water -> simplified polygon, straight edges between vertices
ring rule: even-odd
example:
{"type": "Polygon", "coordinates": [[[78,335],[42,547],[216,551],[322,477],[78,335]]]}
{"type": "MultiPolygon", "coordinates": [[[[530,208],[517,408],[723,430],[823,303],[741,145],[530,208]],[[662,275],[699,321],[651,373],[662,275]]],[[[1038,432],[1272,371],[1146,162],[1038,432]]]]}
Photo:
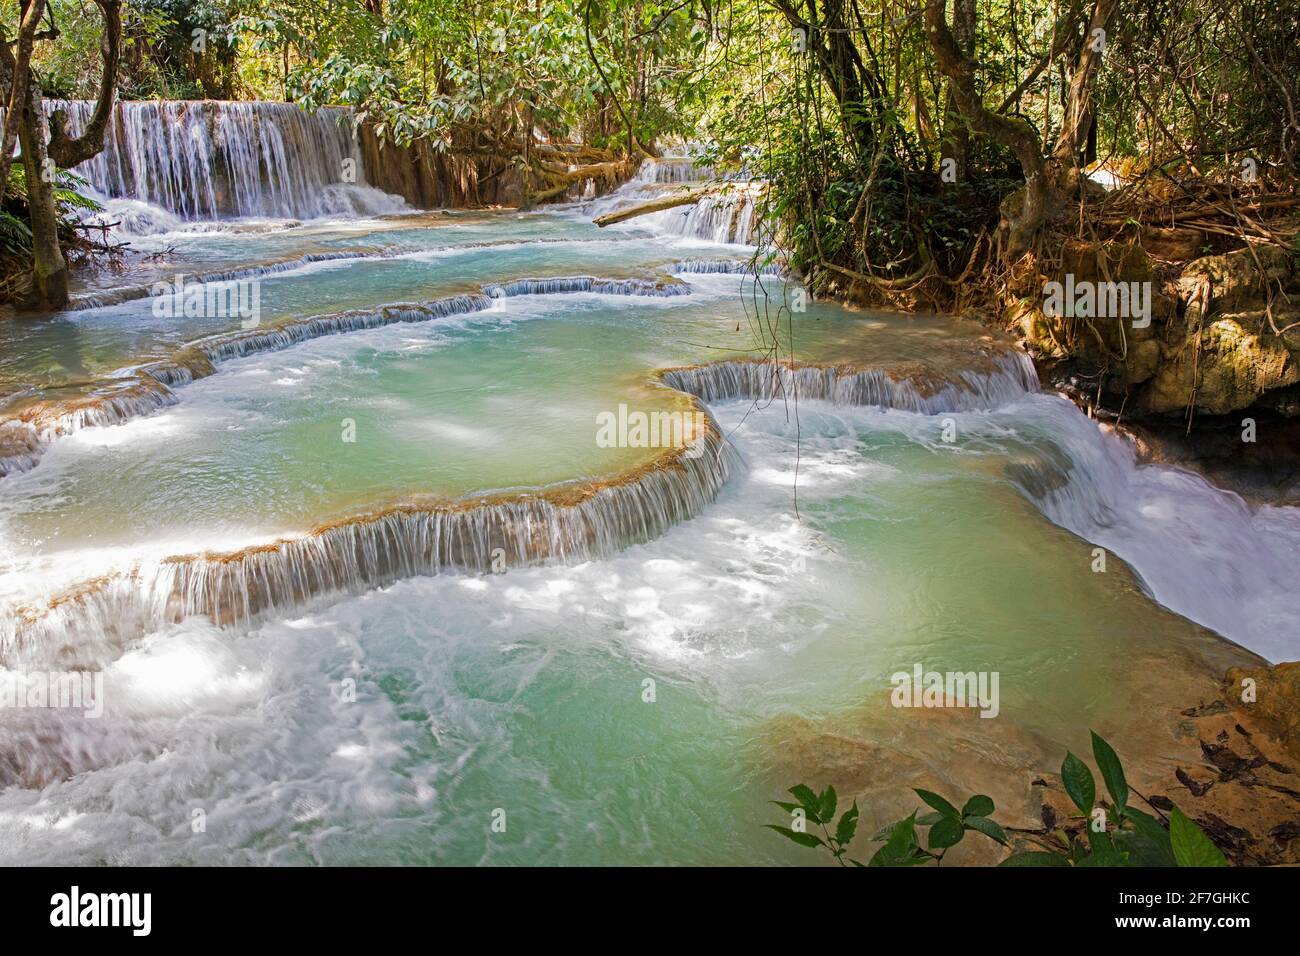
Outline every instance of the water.
{"type": "MultiPolygon", "coordinates": [[[[360,147],[353,133],[349,110],[325,107],[309,115],[291,104],[194,101],[119,102],[106,133],[104,150],[76,169],[107,201],[106,222],[122,222],[126,232],[141,235],[174,231],[184,221],[229,218],[312,218],[397,212],[406,206],[400,199],[367,186],[360,147]]],[[[62,108],[69,117],[70,134],[78,135],[94,113],[93,101],[49,101],[46,112],[62,108]]]]}
{"type": "MultiPolygon", "coordinates": [[[[850,310],[822,303],[774,320],[783,280],[730,274],[754,249],[727,243],[707,214],[687,231],[637,220],[599,232],[587,220],[598,211],[708,174],[680,163],[648,168],[618,195],[554,212],[330,218],[267,234],[242,221],[192,220],[157,246],[181,244],[194,272],[350,252],[260,275],[263,311],[256,329],[219,317],[156,319],[142,298],[4,329],[9,412],[47,423],[81,410],[83,427],[43,435],[24,466],[0,480],[0,676],[81,666],[104,674],[105,716],[93,721],[57,708],[0,710],[0,858],[9,863],[758,863],[808,860],[760,827],[783,788],[851,762],[872,768],[862,805],[869,824],[883,822],[910,785],[993,792],[1004,806],[1096,727],[1127,755],[1158,754],[1170,704],[1193,705],[1228,665],[1255,659],[1219,634],[1274,660],[1297,656],[1295,592],[1300,526],[1293,508],[1253,508],[1179,470],[1138,466],[1126,444],[1038,386],[1026,361],[971,323],[850,310]],[[997,720],[956,720],[888,707],[889,675],[919,662],[934,670],[999,670],[1003,695],[997,720]],[[596,417],[618,408],[705,415],[696,450],[600,446],[596,417]],[[101,428],[85,417],[116,382],[119,424],[101,428]],[[767,361],[774,332],[780,358],[814,364],[794,369],[767,361]],[[1107,573],[1092,572],[1096,544],[1111,552],[1107,573]]],[[[85,291],[111,295],[149,278],[138,262],[85,291]]]]}

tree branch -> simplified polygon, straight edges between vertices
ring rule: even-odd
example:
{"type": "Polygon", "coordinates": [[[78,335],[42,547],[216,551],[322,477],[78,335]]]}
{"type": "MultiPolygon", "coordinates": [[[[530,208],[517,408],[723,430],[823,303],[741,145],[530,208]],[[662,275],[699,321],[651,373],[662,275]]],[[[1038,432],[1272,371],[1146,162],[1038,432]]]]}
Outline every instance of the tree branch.
{"type": "Polygon", "coordinates": [[[100,9],[104,23],[101,47],[103,66],[98,97],[92,117],[79,137],[71,138],[66,131],[67,117],[63,110],[56,110],[51,118],[51,132],[48,148],[48,155],[62,168],[72,168],[98,154],[103,148],[105,132],[113,110],[117,69],[120,56],[121,22],[121,0],[94,0],[100,9]]]}

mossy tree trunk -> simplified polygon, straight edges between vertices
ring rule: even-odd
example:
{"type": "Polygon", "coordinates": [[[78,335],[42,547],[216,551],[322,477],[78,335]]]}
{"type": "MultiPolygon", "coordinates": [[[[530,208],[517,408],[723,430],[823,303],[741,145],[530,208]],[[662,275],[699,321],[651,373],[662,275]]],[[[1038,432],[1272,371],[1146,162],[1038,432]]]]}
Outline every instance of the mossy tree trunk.
{"type": "Polygon", "coordinates": [[[29,83],[29,95],[19,129],[19,139],[26,183],[32,241],[33,271],[31,306],[52,309],[60,308],[68,302],[68,271],[58,235],[58,214],[55,197],[55,163],[48,157],[44,129],[45,125],[39,86],[34,77],[29,83]]]}

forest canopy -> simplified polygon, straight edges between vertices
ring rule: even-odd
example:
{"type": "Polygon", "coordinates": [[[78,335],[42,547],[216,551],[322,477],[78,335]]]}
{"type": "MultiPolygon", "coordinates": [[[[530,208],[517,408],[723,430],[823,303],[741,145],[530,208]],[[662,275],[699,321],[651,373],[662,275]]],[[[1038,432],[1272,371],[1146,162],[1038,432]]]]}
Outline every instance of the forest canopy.
{"type": "MultiPolygon", "coordinates": [[[[772,182],[770,221],[812,283],[860,279],[886,287],[933,273],[954,277],[973,261],[982,234],[998,226],[998,256],[1016,258],[1077,193],[1080,169],[1103,166],[1113,178],[1294,178],[1299,147],[1300,9],[1286,0],[778,0],[730,3],[713,0],[548,0],[460,3],[443,0],[140,0],[122,6],[118,98],[234,98],[288,100],[306,107],[345,104],[384,141],[493,158],[520,168],[542,185],[557,180],[533,146],[554,141],[576,142],[626,161],[688,142],[721,172],[744,170],[772,182]]],[[[33,0],[42,10],[31,63],[46,98],[95,97],[101,83],[101,16],[88,0],[33,0]]],[[[7,2],[5,33],[21,46],[20,11],[29,19],[34,7],[7,2]]]]}

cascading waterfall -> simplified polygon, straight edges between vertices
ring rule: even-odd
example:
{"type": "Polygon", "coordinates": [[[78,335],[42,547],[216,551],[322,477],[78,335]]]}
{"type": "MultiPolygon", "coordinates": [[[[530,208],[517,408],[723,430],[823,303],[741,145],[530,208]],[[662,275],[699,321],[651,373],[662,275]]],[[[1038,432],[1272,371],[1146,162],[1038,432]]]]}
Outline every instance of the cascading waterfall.
{"type": "MultiPolygon", "coordinates": [[[[673,277],[609,279],[587,276],[566,276],[549,278],[527,278],[485,286],[481,292],[459,294],[424,303],[404,303],[302,319],[271,327],[222,333],[192,342],[170,359],[154,362],[127,371],[126,377],[77,399],[30,405],[14,419],[0,423],[0,478],[36,467],[45,444],[85,428],[117,425],[176,403],[172,389],[213,373],[219,363],[258,353],[279,350],[323,336],[373,329],[398,323],[422,322],[488,310],[493,300],[516,296],[584,293],[629,296],[670,297],[691,294],[691,286],[673,277]]],[[[325,261],[335,256],[324,253],[318,259],[308,256],[282,263],[210,274],[205,281],[220,282],[260,273],[256,270],[294,269],[310,261],[325,261]]],[[[347,252],[338,258],[353,258],[347,252]]]]}
{"type": "Polygon", "coordinates": [[[768,401],[779,398],[821,400],[839,404],[883,407],[930,415],[953,411],[993,409],[1037,390],[1039,385],[1031,359],[1022,353],[1006,349],[992,357],[988,372],[968,369],[949,377],[926,369],[863,368],[848,366],[791,365],[760,360],[731,360],[665,371],[661,376],[665,384],[709,402],[737,399],[768,401]]]}
{"type": "Polygon", "coordinates": [[[667,271],[674,274],[709,274],[756,275],[789,278],[789,270],[780,262],[755,263],[744,259],[699,258],[679,261],[670,266],[667,271]]]}
{"type": "Polygon", "coordinates": [[[1293,642],[1300,620],[1295,604],[1300,552],[1300,508],[1249,505],[1236,494],[1214,487],[1199,475],[1178,468],[1140,465],[1134,443],[1082,415],[1064,398],[1044,395],[1031,407],[1019,409],[1017,433],[1038,437],[1032,467],[1016,463],[1008,472],[1013,481],[1049,520],[1129,562],[1151,595],[1162,604],[1276,661],[1294,654],[1293,642]]]}
{"type": "Polygon", "coordinates": [[[456,572],[485,573],[540,563],[585,561],[609,556],[633,544],[649,540],[699,513],[716,495],[740,461],[709,414],[697,405],[692,408],[702,413],[703,428],[682,447],[667,449],[647,464],[605,481],[572,482],[535,491],[402,506],[334,523],[306,535],[232,553],[181,556],[84,585],[50,603],[50,608],[0,619],[0,654],[29,656],[50,648],[80,648],[82,665],[141,634],[190,615],[204,615],[220,625],[246,623],[264,612],[295,607],[314,597],[336,593],[355,593],[411,576],[456,572]]]}
{"type": "Polygon", "coordinates": [[[636,184],[679,184],[711,179],[715,177],[715,171],[710,167],[700,166],[690,157],[646,159],[639,168],[633,180],[636,184]]]}
{"type": "Polygon", "coordinates": [[[755,197],[750,190],[737,190],[718,195],[706,195],[683,212],[672,209],[656,215],[662,218],[660,224],[672,234],[684,237],[702,239],[722,244],[753,245],[756,241],[756,206],[755,197]]]}
{"type": "MultiPolygon", "coordinates": [[[[706,782],[690,799],[735,820],[768,788],[768,726],[787,751],[796,715],[861,705],[922,644],[927,664],[1008,667],[996,742],[1035,766],[1083,726],[1143,728],[1144,670],[1250,658],[1144,601],[1123,574],[1092,575],[1087,544],[1049,525],[1036,511],[1131,563],[1156,599],[1278,659],[1293,655],[1300,510],[1251,508],[1178,470],[1140,467],[1128,445],[1040,387],[1030,359],[971,323],[840,310],[820,301],[791,321],[800,360],[750,360],[752,295],[781,297],[785,266],[750,248],[762,183],[729,182],[705,200],[597,233],[583,209],[438,217],[379,230],[317,225],[276,237],[260,224],[198,224],[177,241],[193,286],[275,274],[262,324],[209,314],[139,321],[148,305],[55,317],[47,332],[14,338],[24,360],[0,365],[13,421],[0,422],[0,471],[29,469],[58,436],[174,408],[147,421],[62,442],[33,476],[6,480],[0,511],[0,680],[55,669],[104,678],[103,720],[49,707],[0,711],[0,842],[17,862],[191,863],[433,861],[572,859],[575,846],[680,862],[677,845],[720,846],[712,831],[682,831],[663,796],[680,780],[706,782]],[[554,839],[544,825],[524,844],[467,842],[455,819],[500,804],[500,793],[529,793],[533,820],[600,819],[593,840],[554,839]],[[622,400],[690,424],[686,447],[593,439],[590,427],[622,400]],[[636,689],[658,673],[671,678],[672,721],[647,721],[636,689]],[[620,791],[620,769],[652,745],[656,755],[638,786],[620,791]],[[757,740],[760,760],[729,778],[736,739],[757,740]],[[442,262],[488,236],[510,256],[442,262]],[[184,825],[196,805],[213,814],[204,834],[184,825]],[[537,787],[540,772],[592,785],[537,787]],[[349,677],[360,693],[345,704],[336,690],[349,677]]],[[[104,186],[160,223],[216,216],[307,216],[328,165],[354,148],[275,118],[276,135],[228,143],[214,104],[161,104],[115,124],[104,186]],[[141,193],[136,166],[173,177],[141,193]],[[321,175],[288,176],[302,149],[321,175]],[[255,192],[238,193],[228,180],[241,163],[255,192]],[[132,154],[131,136],[160,140],[132,154]]],[[[614,203],[636,202],[716,176],[686,160],[648,164],[614,203]]],[[[938,779],[959,779],[973,747],[942,763],[952,721],[923,720],[906,751],[938,779]]],[[[150,288],[88,292],[85,306],[128,301],[150,288]]],[[[230,117],[257,137],[266,114],[230,117]]]]}
{"type": "MultiPolygon", "coordinates": [[[[692,406],[705,412],[705,430],[686,447],[667,450],[652,462],[604,482],[571,483],[528,493],[401,506],[328,525],[309,534],[228,554],[183,556],[81,589],[43,613],[0,624],[0,648],[89,641],[111,621],[125,621],[136,634],[142,622],[154,627],[195,613],[221,624],[246,622],[266,610],[294,607],[319,594],[359,591],[405,577],[455,570],[477,573],[540,562],[592,560],[655,537],[697,513],[714,498],[738,460],[703,406],[692,406]]],[[[986,358],[987,371],[965,370],[947,379],[927,370],[779,364],[730,360],[660,372],[660,382],[701,402],[747,399],[765,400],[797,392],[804,399],[893,408],[925,414],[991,409],[1038,389],[1032,363],[1021,353],[1007,350],[986,358]]],[[[213,363],[293,342],[272,332],[225,336],[192,346],[213,363]]],[[[444,299],[436,308],[469,310],[489,300],[485,296],[444,299]]],[[[358,329],[384,323],[383,312],[357,315],[358,329]]],[[[388,313],[391,321],[410,321],[408,310],[388,313]]],[[[301,336],[325,327],[301,322],[301,336]]]]}
{"type": "MultiPolygon", "coordinates": [[[[106,134],[104,150],[75,170],[108,199],[149,204],[187,221],[250,217],[303,219],[327,216],[364,216],[404,210],[404,201],[366,185],[361,150],[352,134],[350,112],[342,108],[323,108],[310,114],[291,104],[256,102],[154,101],[118,103],[106,134]]],[[[46,111],[64,110],[73,134],[83,129],[94,109],[90,101],[46,101],[46,111]]],[[[172,222],[151,223],[136,210],[134,229],[145,232],[169,228],[172,222]]],[[[131,214],[133,210],[118,208],[110,212],[131,214]]]]}
{"type": "MultiPolygon", "coordinates": [[[[715,192],[703,196],[695,203],[647,214],[629,221],[629,226],[648,225],[665,234],[724,244],[753,245],[759,241],[757,209],[765,185],[762,181],[736,177],[724,177],[727,181],[715,192]]],[[[693,160],[683,159],[646,159],[630,181],[609,195],[584,206],[584,214],[593,216],[610,212],[678,190],[716,178],[714,170],[696,166],[693,160]]]]}
{"type": "Polygon", "coordinates": [[[637,296],[666,297],[688,295],[692,291],[686,283],[670,279],[646,279],[642,278],[610,279],[586,276],[547,278],[526,278],[484,287],[485,294],[492,298],[502,298],[527,295],[584,293],[637,296]]]}

